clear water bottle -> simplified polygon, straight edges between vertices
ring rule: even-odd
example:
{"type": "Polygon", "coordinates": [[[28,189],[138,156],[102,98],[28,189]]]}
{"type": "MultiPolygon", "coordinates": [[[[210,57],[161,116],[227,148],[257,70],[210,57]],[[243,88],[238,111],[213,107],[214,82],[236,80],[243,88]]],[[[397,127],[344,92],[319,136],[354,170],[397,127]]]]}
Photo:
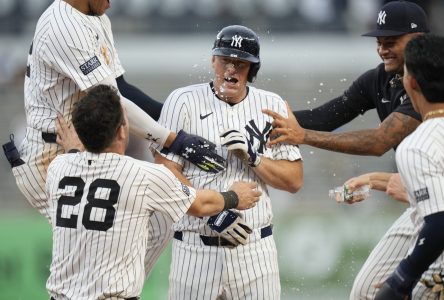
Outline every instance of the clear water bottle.
{"type": "Polygon", "coordinates": [[[338,202],[347,202],[352,200],[356,196],[360,196],[364,198],[364,199],[370,196],[370,189],[369,185],[364,185],[357,189],[352,192],[349,191],[347,186],[343,185],[329,190],[329,197],[334,200],[338,202]]]}

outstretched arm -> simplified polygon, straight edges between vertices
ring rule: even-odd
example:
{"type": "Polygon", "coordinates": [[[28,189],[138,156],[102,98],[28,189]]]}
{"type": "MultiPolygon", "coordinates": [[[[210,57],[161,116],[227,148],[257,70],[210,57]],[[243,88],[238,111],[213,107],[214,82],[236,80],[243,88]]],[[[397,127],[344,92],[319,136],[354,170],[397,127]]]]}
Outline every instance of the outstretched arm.
{"type": "Polygon", "coordinates": [[[135,86],[131,84],[126,81],[123,75],[116,78],[117,85],[120,92],[124,97],[128,99],[134,103],[155,120],[158,120],[160,115],[163,104],[155,100],[135,86]]]}
{"type": "Polygon", "coordinates": [[[380,156],[392,148],[397,146],[404,138],[416,129],[420,122],[410,116],[397,112],[393,112],[382,122],[378,128],[372,129],[354,131],[337,133],[323,132],[303,129],[292,115],[287,119],[272,111],[264,110],[264,112],[274,118],[273,127],[274,127],[269,145],[273,145],[278,143],[301,144],[305,144],[332,151],[358,155],[371,155],[380,156]]]}
{"type": "MultiPolygon", "coordinates": [[[[224,169],[225,160],[216,153],[214,145],[203,138],[191,135],[183,131],[175,133],[161,125],[135,104],[122,95],[121,96],[122,105],[126,108],[130,126],[130,131],[137,136],[167,148],[172,152],[182,156],[206,172],[216,173],[224,169]]],[[[117,87],[116,79],[111,76],[109,76],[100,83],[117,87]]]]}
{"type": "Polygon", "coordinates": [[[301,127],[307,129],[323,131],[332,131],[349,122],[358,116],[362,111],[357,110],[346,104],[344,100],[344,95],[339,97],[335,98],[320,106],[312,109],[306,110],[293,111],[293,113],[301,127]]]}
{"type": "MultiPolygon", "coordinates": [[[[241,210],[249,209],[255,206],[262,192],[257,191],[257,183],[251,182],[235,182],[230,188],[228,192],[219,193],[213,190],[198,190],[197,193],[196,198],[188,210],[187,214],[199,217],[215,215],[223,210],[234,208],[241,210]],[[235,193],[236,201],[233,197],[233,194],[230,191],[235,193]]],[[[157,152],[155,152],[154,155],[156,163],[162,164],[166,167],[184,184],[191,186],[191,184],[187,178],[182,174],[182,167],[181,165],[167,159],[157,152]]]]}

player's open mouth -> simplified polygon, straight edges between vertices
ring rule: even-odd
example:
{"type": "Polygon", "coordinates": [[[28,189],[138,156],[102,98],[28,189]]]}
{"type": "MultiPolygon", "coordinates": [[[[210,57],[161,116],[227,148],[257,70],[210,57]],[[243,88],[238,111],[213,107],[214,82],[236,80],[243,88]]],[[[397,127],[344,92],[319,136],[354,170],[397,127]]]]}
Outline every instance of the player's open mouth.
{"type": "Polygon", "coordinates": [[[227,82],[236,84],[238,81],[236,78],[227,77],[223,79],[227,82]]]}

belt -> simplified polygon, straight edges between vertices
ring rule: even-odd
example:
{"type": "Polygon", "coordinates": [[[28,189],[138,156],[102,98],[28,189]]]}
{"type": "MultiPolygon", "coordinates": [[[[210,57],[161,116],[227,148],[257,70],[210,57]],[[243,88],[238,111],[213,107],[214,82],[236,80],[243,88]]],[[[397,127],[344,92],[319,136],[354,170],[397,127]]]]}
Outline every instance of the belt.
{"type": "MultiPolygon", "coordinates": [[[[219,246],[223,247],[230,246],[234,246],[228,241],[224,238],[216,236],[208,236],[200,235],[200,238],[204,245],[209,246],[219,246]]],[[[261,239],[269,236],[272,235],[272,225],[268,225],[268,226],[261,228],[261,239]]],[[[183,232],[181,231],[176,231],[174,234],[174,238],[181,241],[183,240],[183,232]]]]}
{"type": "Polygon", "coordinates": [[[47,143],[56,143],[57,135],[54,133],[42,132],[42,139],[47,143]]]}

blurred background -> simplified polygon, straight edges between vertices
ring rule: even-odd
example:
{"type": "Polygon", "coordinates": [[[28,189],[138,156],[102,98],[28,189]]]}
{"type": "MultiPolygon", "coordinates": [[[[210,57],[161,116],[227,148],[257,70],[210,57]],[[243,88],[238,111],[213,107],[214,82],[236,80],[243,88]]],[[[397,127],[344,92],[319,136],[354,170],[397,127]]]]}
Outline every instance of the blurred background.
{"type": "MultiPolygon", "coordinates": [[[[262,67],[254,86],[278,93],[296,109],[313,108],[339,95],[363,72],[379,64],[374,38],[364,38],[359,35],[374,27],[378,10],[384,1],[367,0],[111,0],[111,8],[108,12],[113,25],[114,36],[121,61],[126,70],[125,78],[162,103],[172,90],[185,85],[210,81],[212,77],[210,62],[212,45],[218,30],[229,24],[243,24],[255,30],[260,35],[262,67]]],[[[362,157],[329,152],[306,146],[301,146],[304,161],[305,185],[299,193],[293,194],[272,190],[276,242],[279,254],[282,289],[282,299],[347,299],[355,276],[372,248],[406,206],[386,197],[384,193],[372,191],[369,199],[357,205],[338,204],[328,197],[328,191],[354,176],[373,171],[395,171],[394,152],[390,151],[381,157],[362,157]]],[[[16,187],[9,165],[3,155],[0,164],[0,299],[47,299],[45,287],[51,255],[51,230],[45,219],[33,211],[16,187]]],[[[0,141],[6,144],[12,132],[18,145],[24,136],[23,81],[27,55],[38,17],[53,0],[0,0],[0,90],[2,106],[0,110],[0,141]]],[[[150,279],[146,283],[141,299],[166,299],[170,254],[169,248],[160,259],[150,279]]],[[[440,0],[417,1],[430,16],[432,31],[439,34],[444,33],[444,1],[440,0]]],[[[378,127],[379,121],[374,111],[370,111],[339,130],[378,127]]],[[[128,154],[143,159],[151,159],[143,142],[132,139],[128,154]]]]}

